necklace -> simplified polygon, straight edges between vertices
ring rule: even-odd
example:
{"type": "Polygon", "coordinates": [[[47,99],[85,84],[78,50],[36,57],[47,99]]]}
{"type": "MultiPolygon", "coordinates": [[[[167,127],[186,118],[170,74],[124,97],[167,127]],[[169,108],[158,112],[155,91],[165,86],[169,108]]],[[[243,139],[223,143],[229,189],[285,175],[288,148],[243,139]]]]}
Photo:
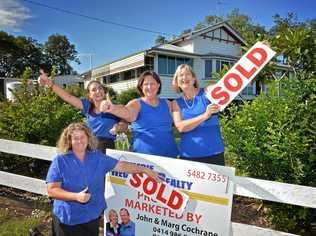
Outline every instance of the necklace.
{"type": "Polygon", "coordinates": [[[191,106],[188,102],[187,104],[187,101],[184,96],[182,97],[188,109],[192,109],[194,107],[195,103],[195,97],[197,96],[194,96],[192,100],[193,100],[191,106]]]}

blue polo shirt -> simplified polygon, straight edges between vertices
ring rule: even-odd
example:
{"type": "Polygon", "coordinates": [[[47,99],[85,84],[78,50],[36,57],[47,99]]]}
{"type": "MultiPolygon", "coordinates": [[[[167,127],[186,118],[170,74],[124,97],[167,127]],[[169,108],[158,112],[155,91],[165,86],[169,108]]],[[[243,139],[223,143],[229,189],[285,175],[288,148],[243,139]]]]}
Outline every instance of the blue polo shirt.
{"type": "Polygon", "coordinates": [[[102,112],[97,114],[98,113],[92,112],[90,115],[89,111],[91,107],[91,102],[87,99],[81,99],[83,106],[82,114],[86,117],[88,126],[92,131],[95,136],[99,138],[105,138],[114,140],[116,135],[112,135],[109,131],[115,124],[119,122],[119,118],[110,113],[106,113],[102,112]]]}
{"type": "Polygon", "coordinates": [[[78,159],[72,151],[70,151],[64,154],[57,155],[52,162],[48,171],[46,181],[48,183],[57,182],[61,182],[61,188],[70,192],[79,192],[83,190],[87,187],[91,195],[90,199],[87,203],[83,204],[76,201],[64,201],[55,199],[53,205],[53,212],[59,219],[63,223],[69,225],[73,225],[85,223],[98,218],[106,208],[106,204],[104,196],[105,188],[105,174],[114,168],[118,162],[117,160],[105,155],[101,151],[90,152],[92,151],[87,151],[83,162],[78,159]]]}
{"type": "Polygon", "coordinates": [[[131,221],[130,220],[127,226],[125,226],[122,222],[120,229],[120,235],[123,236],[135,236],[135,223],[131,221]]]}

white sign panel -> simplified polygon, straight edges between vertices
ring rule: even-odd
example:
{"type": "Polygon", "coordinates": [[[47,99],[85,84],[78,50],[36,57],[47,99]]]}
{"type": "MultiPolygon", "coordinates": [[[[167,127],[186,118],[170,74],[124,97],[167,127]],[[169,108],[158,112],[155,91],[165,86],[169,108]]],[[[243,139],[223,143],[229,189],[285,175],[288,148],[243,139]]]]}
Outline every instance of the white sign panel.
{"type": "Polygon", "coordinates": [[[146,175],[134,175],[130,176],[127,174],[113,171],[107,175],[106,190],[105,195],[108,207],[105,213],[105,235],[118,235],[155,236],[166,235],[187,236],[191,235],[228,236],[230,232],[233,189],[233,183],[229,180],[234,177],[234,168],[181,160],[128,152],[108,150],[107,154],[120,159],[148,167],[160,173],[162,183],[156,184],[147,179],[146,175]],[[185,203],[181,204],[181,209],[177,209],[178,198],[174,196],[179,192],[183,193],[185,203]],[[112,232],[114,228],[109,226],[117,225],[116,222],[120,224],[116,228],[116,234],[112,232]]]}
{"type": "Polygon", "coordinates": [[[246,87],[263,68],[273,57],[276,53],[265,44],[261,42],[257,42],[224,76],[221,80],[217,82],[214,86],[210,87],[209,91],[207,92],[207,96],[210,101],[219,105],[221,111],[246,87]]]}

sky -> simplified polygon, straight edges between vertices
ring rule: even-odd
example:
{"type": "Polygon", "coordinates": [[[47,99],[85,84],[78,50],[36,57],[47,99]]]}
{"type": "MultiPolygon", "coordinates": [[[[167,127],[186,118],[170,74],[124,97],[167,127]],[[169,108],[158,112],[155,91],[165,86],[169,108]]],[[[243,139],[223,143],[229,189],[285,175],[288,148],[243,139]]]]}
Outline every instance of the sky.
{"type": "Polygon", "coordinates": [[[202,21],[206,15],[214,15],[225,16],[234,9],[238,8],[242,14],[250,16],[253,23],[263,25],[268,30],[273,24],[273,15],[278,14],[285,17],[288,12],[296,13],[298,20],[303,21],[309,19],[316,18],[316,1],[312,0],[202,0],[191,1],[187,0],[59,0],[0,0],[0,29],[16,36],[24,36],[31,37],[41,43],[45,43],[50,35],[58,33],[67,37],[77,50],[81,64],[72,64],[75,70],[80,73],[132,54],[149,48],[155,45],[154,41],[158,35],[164,33],[167,38],[173,35],[179,35],[184,29],[193,28],[197,23],[202,21]],[[68,13],[52,9],[54,8],[62,9],[68,13]],[[41,6],[41,4],[47,5],[51,8],[41,6]],[[132,27],[140,28],[144,30],[137,30],[132,27]],[[80,14],[89,18],[80,16],[80,14]],[[75,15],[68,12],[76,13],[75,15]],[[90,19],[97,18],[97,20],[90,19]]]}

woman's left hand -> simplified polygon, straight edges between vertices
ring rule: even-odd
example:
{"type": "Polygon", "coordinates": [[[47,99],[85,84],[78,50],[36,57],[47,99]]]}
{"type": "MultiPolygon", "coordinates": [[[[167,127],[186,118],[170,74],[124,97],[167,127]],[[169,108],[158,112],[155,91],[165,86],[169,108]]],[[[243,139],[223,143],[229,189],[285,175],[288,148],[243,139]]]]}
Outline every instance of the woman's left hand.
{"type": "Polygon", "coordinates": [[[220,106],[216,104],[209,104],[206,109],[205,113],[204,114],[206,115],[207,119],[211,117],[212,115],[212,114],[216,113],[220,111],[220,106]]]}

